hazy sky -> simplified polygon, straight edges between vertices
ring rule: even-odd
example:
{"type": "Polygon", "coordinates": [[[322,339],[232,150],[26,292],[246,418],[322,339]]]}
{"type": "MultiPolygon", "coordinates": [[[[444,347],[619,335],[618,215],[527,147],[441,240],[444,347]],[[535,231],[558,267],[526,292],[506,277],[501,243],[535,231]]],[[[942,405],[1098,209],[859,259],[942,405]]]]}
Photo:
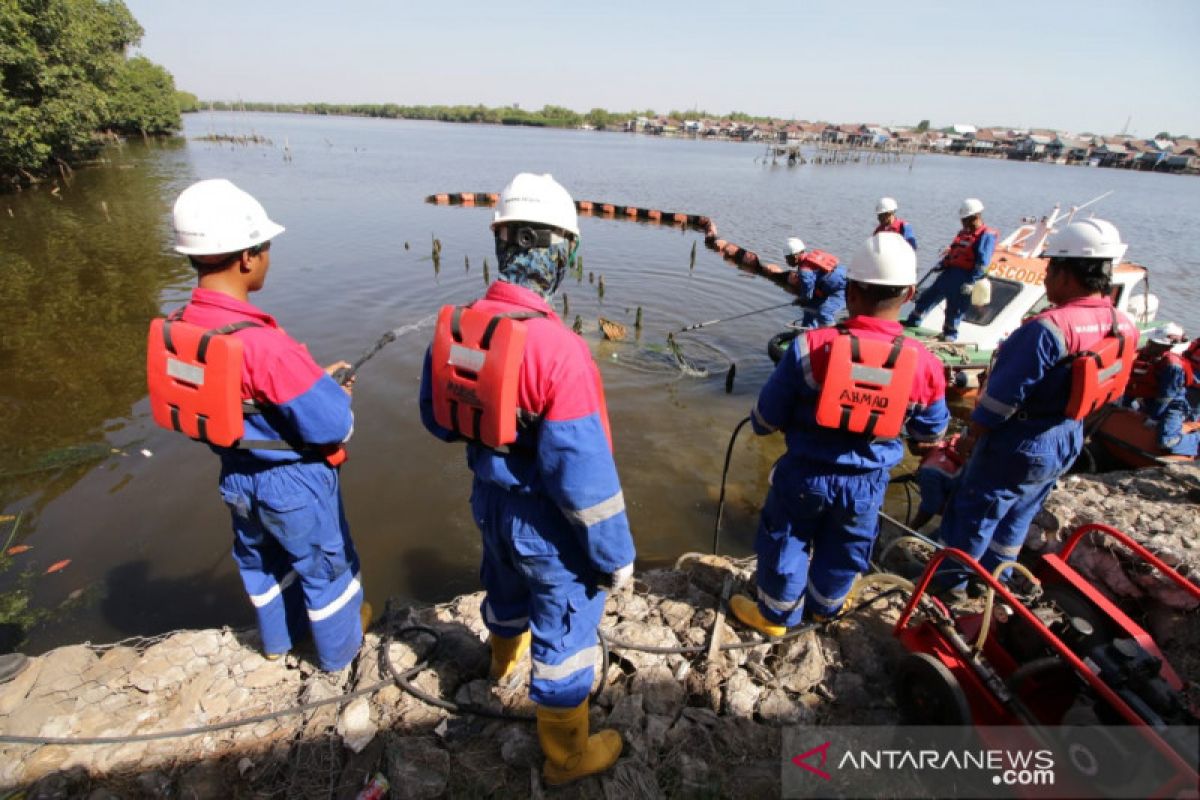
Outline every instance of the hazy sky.
{"type": "Polygon", "coordinates": [[[141,51],[173,72],[179,87],[207,99],[425,104],[562,105],[581,112],[597,106],[615,110],[692,108],[844,122],[913,123],[1042,126],[1101,133],[1119,132],[1131,116],[1130,132],[1149,137],[1162,130],[1200,136],[1200,0],[1040,0],[993,2],[778,0],[768,3],[603,0],[592,5],[569,0],[422,2],[375,0],[125,0],[145,30],[141,51]]]}

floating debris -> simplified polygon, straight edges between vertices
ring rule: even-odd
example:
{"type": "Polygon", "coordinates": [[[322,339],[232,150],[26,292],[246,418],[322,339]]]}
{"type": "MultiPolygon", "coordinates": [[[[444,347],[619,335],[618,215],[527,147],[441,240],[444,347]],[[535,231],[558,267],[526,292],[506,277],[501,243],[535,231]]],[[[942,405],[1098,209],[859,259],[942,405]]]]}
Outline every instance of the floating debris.
{"type": "Polygon", "coordinates": [[[63,559],[52,564],[46,569],[44,574],[50,574],[58,572],[64,569],[71,564],[71,559],[63,559]]]}
{"type": "Polygon", "coordinates": [[[694,240],[691,248],[689,269],[694,270],[696,262],[697,248],[697,244],[694,240]]]}
{"type": "Polygon", "coordinates": [[[627,330],[625,326],[617,322],[601,317],[599,319],[599,327],[605,339],[612,341],[624,341],[627,337],[627,330]]]}
{"type": "Polygon", "coordinates": [[[274,145],[271,140],[261,135],[255,133],[247,135],[236,135],[228,134],[210,133],[205,135],[197,137],[197,140],[220,143],[227,143],[237,145],[274,145]]]}
{"type": "Polygon", "coordinates": [[[23,544],[10,547],[5,553],[9,556],[14,556],[29,551],[34,548],[30,545],[23,544]]]}
{"type": "Polygon", "coordinates": [[[470,267],[469,255],[465,255],[464,258],[465,272],[469,273],[470,267]]]}
{"type": "Polygon", "coordinates": [[[153,456],[152,450],[142,448],[140,452],[144,457],[149,458],[153,456]]]}
{"type": "Polygon", "coordinates": [[[595,280],[595,278],[594,273],[589,272],[588,274],[588,278],[589,284],[594,284],[595,280]]]}
{"type": "Polygon", "coordinates": [[[410,248],[410,243],[407,241],[405,241],[403,246],[407,252],[410,248]]]}
{"type": "Polygon", "coordinates": [[[111,218],[107,202],[102,200],[100,204],[101,209],[106,219],[106,221],[111,223],[111,218]]]}

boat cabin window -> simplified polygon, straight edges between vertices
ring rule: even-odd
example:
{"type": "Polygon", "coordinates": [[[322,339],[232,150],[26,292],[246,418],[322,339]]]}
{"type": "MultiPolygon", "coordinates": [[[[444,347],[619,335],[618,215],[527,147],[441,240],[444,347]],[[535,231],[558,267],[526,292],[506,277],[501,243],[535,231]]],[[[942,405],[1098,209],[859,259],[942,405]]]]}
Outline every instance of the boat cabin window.
{"type": "Polygon", "coordinates": [[[999,314],[1021,293],[1024,284],[1003,278],[989,277],[992,287],[991,302],[984,306],[979,307],[971,306],[964,318],[965,322],[981,326],[986,326],[992,323],[999,314]]]}

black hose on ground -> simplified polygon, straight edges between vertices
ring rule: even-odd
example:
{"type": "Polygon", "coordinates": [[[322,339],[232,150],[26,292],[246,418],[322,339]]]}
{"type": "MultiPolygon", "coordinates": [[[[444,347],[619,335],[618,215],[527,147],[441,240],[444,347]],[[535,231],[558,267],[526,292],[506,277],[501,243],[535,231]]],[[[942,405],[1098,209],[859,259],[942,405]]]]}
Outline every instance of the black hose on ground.
{"type": "Polygon", "coordinates": [[[720,534],[725,500],[727,480],[734,445],[740,432],[745,425],[752,420],[749,416],[739,422],[734,430],[727,447],[722,473],[718,505],[715,523],[712,551],[714,555],[718,555],[720,534]]]}

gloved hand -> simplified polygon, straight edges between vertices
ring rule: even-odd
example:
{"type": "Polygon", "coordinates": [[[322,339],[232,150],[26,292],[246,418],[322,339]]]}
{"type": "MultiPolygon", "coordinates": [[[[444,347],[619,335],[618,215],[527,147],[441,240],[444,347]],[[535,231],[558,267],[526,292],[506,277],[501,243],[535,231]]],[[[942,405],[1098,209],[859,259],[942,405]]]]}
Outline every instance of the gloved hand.
{"type": "Polygon", "coordinates": [[[970,282],[963,284],[961,290],[961,294],[965,296],[969,296],[972,294],[975,284],[974,282],[970,282]]]}
{"type": "Polygon", "coordinates": [[[606,577],[609,579],[606,582],[611,592],[615,593],[619,591],[631,581],[634,570],[634,564],[631,562],[615,571],[606,577]]]}

